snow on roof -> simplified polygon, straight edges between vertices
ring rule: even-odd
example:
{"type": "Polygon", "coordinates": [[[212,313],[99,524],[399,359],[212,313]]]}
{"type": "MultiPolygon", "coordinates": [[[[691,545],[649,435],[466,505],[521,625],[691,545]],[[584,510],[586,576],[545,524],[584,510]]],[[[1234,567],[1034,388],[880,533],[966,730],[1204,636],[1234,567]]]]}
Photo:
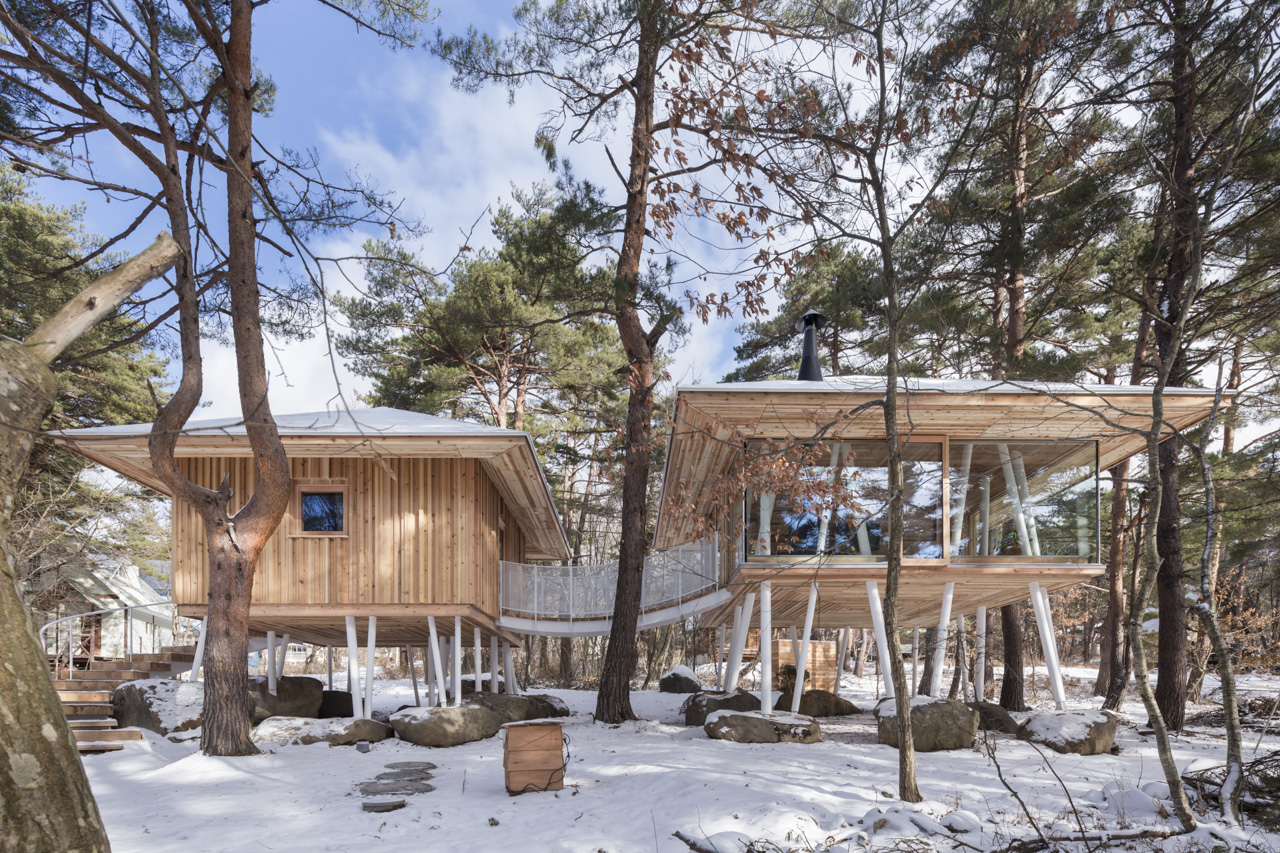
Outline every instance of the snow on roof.
{"type": "MultiPolygon", "coordinates": [[[[905,378],[900,379],[903,388],[914,393],[974,394],[1091,394],[1102,395],[1151,394],[1153,386],[1114,385],[1010,380],[905,378]]],[[[677,392],[786,393],[790,392],[825,393],[882,393],[886,385],[886,377],[849,375],[825,378],[819,382],[796,380],[774,380],[686,385],[678,387],[677,392]]],[[[1191,388],[1165,388],[1167,395],[1213,395],[1213,389],[1191,388]]]]}
{"type": "MultiPolygon", "coordinates": [[[[441,436],[448,437],[516,436],[525,434],[513,430],[386,407],[377,407],[363,410],[314,412],[274,415],[281,436],[317,435],[340,436],[368,436],[372,434],[385,437],[441,436]]],[[[186,435],[205,435],[244,436],[246,430],[242,416],[188,422],[182,433],[186,435]]],[[[67,430],[60,433],[75,438],[129,437],[149,434],[152,424],[132,424],[67,430]]]]}

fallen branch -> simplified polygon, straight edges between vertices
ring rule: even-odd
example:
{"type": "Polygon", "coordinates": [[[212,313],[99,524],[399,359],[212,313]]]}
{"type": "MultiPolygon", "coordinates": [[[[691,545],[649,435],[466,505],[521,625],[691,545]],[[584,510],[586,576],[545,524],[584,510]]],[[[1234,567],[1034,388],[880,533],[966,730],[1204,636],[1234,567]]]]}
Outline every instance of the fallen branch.
{"type": "Polygon", "coordinates": [[[688,848],[696,853],[722,853],[717,848],[706,845],[705,840],[701,841],[690,837],[679,831],[675,831],[672,836],[685,844],[688,848]]]}

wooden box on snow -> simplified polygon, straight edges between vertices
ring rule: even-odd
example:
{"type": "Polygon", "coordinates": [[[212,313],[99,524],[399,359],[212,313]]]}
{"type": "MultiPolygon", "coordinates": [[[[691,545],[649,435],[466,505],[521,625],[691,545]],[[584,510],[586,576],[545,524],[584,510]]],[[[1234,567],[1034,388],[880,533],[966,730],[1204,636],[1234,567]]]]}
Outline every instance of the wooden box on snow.
{"type": "MultiPolygon", "coordinates": [[[[811,641],[809,644],[804,689],[809,690],[817,689],[831,692],[835,689],[837,645],[834,641],[811,641]]],[[[773,689],[779,689],[777,673],[782,666],[795,665],[795,658],[790,638],[782,640],[774,640],[772,644],[773,666],[773,689]]]]}
{"type": "Polygon", "coordinates": [[[505,733],[504,764],[506,789],[512,795],[533,791],[557,791],[563,788],[565,764],[563,735],[560,723],[553,721],[512,722],[503,726],[505,733]]]}

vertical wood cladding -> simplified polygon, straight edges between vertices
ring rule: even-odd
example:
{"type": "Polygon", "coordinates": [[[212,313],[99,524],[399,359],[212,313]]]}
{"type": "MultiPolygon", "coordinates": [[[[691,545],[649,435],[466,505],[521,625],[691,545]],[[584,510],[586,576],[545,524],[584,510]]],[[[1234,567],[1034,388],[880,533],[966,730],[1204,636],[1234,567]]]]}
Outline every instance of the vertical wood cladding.
{"type": "MultiPolygon", "coordinates": [[[[348,487],[344,536],[289,536],[297,506],[291,504],[283,521],[264,550],[255,575],[253,601],[262,604],[428,603],[473,604],[492,616],[498,614],[498,560],[523,560],[525,539],[478,459],[393,459],[304,457],[291,459],[291,474],[298,483],[316,485],[345,481],[348,487]],[[505,541],[506,555],[498,556],[499,541],[505,541]],[[505,534],[499,534],[505,515],[505,534]]],[[[174,601],[179,604],[207,604],[207,554],[202,522],[191,506],[176,500],[172,508],[174,601]]],[[[242,457],[196,457],[178,460],[185,474],[195,482],[215,489],[227,473],[234,491],[232,509],[238,509],[253,491],[254,460],[242,457]]]]}

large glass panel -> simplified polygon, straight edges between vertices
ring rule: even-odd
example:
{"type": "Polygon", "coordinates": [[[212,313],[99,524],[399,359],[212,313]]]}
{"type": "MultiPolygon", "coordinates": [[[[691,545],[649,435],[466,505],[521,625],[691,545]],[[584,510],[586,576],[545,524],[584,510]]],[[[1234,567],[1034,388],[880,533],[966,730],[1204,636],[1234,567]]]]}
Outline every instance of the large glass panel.
{"type": "MultiPolygon", "coordinates": [[[[887,448],[884,441],[838,441],[813,444],[788,450],[754,441],[748,447],[749,466],[757,466],[760,476],[748,476],[754,487],[747,490],[747,556],[832,556],[873,559],[886,557],[889,539],[887,524],[887,448]]],[[[911,442],[904,445],[905,513],[903,556],[911,558],[939,558],[943,557],[941,444],[928,442],[911,442]]]]}
{"type": "Polygon", "coordinates": [[[951,552],[953,556],[1001,556],[1084,557],[1096,561],[1097,492],[1096,442],[1060,441],[950,442],[951,526],[951,552]]]}

